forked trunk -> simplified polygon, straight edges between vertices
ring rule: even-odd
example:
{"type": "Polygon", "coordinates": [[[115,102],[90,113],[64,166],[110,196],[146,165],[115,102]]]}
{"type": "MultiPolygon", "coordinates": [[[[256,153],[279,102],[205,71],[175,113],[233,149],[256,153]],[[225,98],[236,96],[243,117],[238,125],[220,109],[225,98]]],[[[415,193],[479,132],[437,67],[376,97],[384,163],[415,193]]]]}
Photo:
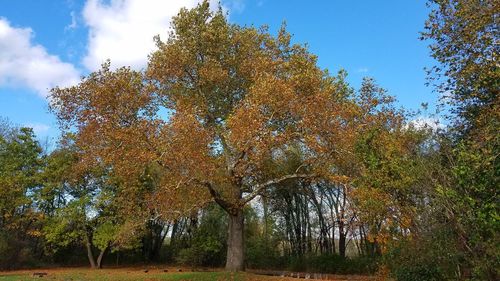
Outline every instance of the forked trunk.
{"type": "Polygon", "coordinates": [[[238,209],[235,213],[229,215],[229,226],[227,255],[226,266],[227,271],[244,271],[244,218],[242,209],[238,209]]]}
{"type": "Polygon", "coordinates": [[[86,241],[85,242],[87,253],[87,255],[91,268],[95,269],[96,268],[96,264],[93,253],[92,248],[92,244],[88,235],[85,236],[86,241]]]}
{"type": "Polygon", "coordinates": [[[103,258],[108,248],[107,246],[104,250],[101,250],[97,259],[97,267],[98,269],[102,269],[102,266],[103,258]]]}

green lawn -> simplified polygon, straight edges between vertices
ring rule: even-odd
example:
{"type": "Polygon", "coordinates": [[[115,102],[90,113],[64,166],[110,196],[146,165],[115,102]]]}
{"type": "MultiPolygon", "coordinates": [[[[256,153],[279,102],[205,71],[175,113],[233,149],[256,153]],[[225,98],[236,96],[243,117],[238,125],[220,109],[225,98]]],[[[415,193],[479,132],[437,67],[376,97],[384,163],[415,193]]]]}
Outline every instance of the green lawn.
{"type": "MultiPolygon", "coordinates": [[[[96,281],[137,281],[141,280],[150,281],[159,281],[163,280],[170,281],[296,281],[301,279],[286,277],[274,277],[249,273],[231,273],[219,271],[203,272],[189,272],[189,269],[183,268],[183,272],[178,272],[178,268],[172,267],[149,267],[147,273],[142,267],[130,267],[126,268],[110,268],[98,270],[94,270],[87,268],[62,268],[40,269],[23,270],[0,272],[0,281],[23,281],[40,280],[75,281],[85,281],[89,280],[96,281]],[[34,272],[43,272],[48,274],[43,277],[32,277],[34,272]],[[169,271],[164,272],[165,268],[169,271]]],[[[373,281],[374,276],[338,275],[331,275],[329,280],[344,281],[373,281]]]]}
{"type": "Polygon", "coordinates": [[[102,281],[121,281],[150,280],[148,281],[158,280],[179,281],[183,280],[188,281],[217,281],[230,280],[239,281],[255,279],[246,274],[240,273],[234,274],[223,272],[196,272],[164,273],[159,271],[146,273],[137,270],[133,271],[117,270],[101,270],[97,271],[85,270],[63,270],[51,271],[36,270],[16,273],[6,273],[0,274],[0,281],[14,281],[37,280],[52,280],[75,281],[91,280],[102,281]],[[41,278],[37,277],[32,277],[32,272],[48,272],[47,275],[41,278]]]}

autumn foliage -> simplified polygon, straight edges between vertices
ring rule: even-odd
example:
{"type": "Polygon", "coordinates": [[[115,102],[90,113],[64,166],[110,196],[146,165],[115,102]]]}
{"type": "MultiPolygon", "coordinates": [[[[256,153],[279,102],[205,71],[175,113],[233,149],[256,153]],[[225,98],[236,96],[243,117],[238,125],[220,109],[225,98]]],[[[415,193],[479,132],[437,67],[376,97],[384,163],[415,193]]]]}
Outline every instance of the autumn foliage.
{"type": "Polygon", "coordinates": [[[42,253],[57,254],[72,247],[84,247],[91,266],[99,269],[108,253],[118,260],[123,252],[133,261],[140,247],[145,261],[156,262],[162,259],[193,265],[218,265],[225,260],[227,271],[242,271],[246,266],[264,268],[284,268],[335,273],[378,272],[382,278],[390,275],[398,280],[442,280],[450,276],[463,279],[471,277],[495,279],[498,254],[498,210],[495,184],[498,180],[498,81],[497,53],[492,45],[491,16],[499,8],[491,0],[468,5],[459,1],[432,1],[437,7],[431,14],[423,37],[436,40],[431,46],[432,55],[447,69],[434,68],[431,72],[440,92],[451,94],[451,102],[457,121],[444,129],[423,128],[410,120],[416,115],[396,107],[394,99],[371,78],[364,78],[358,91],[348,84],[345,70],[333,75],[318,66],[317,58],[305,45],[295,44],[284,24],[275,35],[265,27],[240,26],[229,22],[222,9],[215,10],[205,1],[192,10],[182,9],[173,20],[169,38],[155,37],[156,49],[148,57],[147,67],[139,71],[126,67],[112,69],[109,61],[71,87],[51,89],[50,110],[57,118],[64,135],[55,151],[44,154],[30,129],[22,128],[8,133],[0,123],[0,183],[5,187],[0,192],[0,244],[21,233],[32,248],[42,253]],[[460,52],[463,39],[481,51],[460,52]],[[474,21],[472,25],[461,24],[468,20],[474,21]],[[470,11],[478,11],[482,18],[470,11]]]}

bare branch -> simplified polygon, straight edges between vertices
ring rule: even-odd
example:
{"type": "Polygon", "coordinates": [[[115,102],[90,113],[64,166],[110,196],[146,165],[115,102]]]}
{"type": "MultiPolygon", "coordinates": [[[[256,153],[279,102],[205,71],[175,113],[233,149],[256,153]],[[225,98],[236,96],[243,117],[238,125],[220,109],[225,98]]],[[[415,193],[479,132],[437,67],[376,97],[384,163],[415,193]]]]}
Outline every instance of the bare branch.
{"type": "Polygon", "coordinates": [[[308,179],[313,178],[316,176],[313,174],[289,174],[276,179],[273,179],[255,186],[253,192],[242,198],[241,203],[241,205],[244,205],[253,199],[258,195],[264,190],[270,186],[277,184],[278,184],[289,179],[296,179],[303,178],[301,179],[310,178],[308,179]]]}

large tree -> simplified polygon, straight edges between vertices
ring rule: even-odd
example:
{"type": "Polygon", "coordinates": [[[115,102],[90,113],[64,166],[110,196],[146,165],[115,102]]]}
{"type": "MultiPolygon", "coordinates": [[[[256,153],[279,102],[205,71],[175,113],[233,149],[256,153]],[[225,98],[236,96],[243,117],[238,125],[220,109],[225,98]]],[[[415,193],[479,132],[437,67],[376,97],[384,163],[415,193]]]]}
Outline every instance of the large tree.
{"type": "Polygon", "coordinates": [[[423,37],[431,41],[431,53],[438,63],[430,72],[431,81],[436,81],[437,90],[445,96],[452,109],[454,121],[450,127],[451,152],[443,147],[444,158],[451,159],[446,165],[451,168],[450,180],[437,190],[441,193],[442,206],[446,211],[446,216],[456,232],[463,255],[468,257],[461,262],[463,274],[467,275],[471,268],[478,279],[498,280],[500,228],[498,223],[499,211],[499,201],[498,190],[500,175],[500,162],[498,156],[500,152],[500,95],[499,40],[500,36],[499,27],[500,1],[492,0],[433,0],[428,2],[432,8],[423,37]]]}
{"type": "MultiPolygon", "coordinates": [[[[429,78],[438,91],[453,108],[458,117],[456,124],[459,128],[466,130],[471,127],[481,125],[481,122],[487,122],[481,116],[485,110],[498,110],[500,73],[498,65],[500,31],[498,27],[499,23],[500,4],[494,0],[429,0],[429,5],[432,9],[425,26],[425,30],[422,34],[422,39],[430,40],[430,48],[432,57],[440,63],[429,69],[429,78]]],[[[489,118],[495,117],[494,113],[489,118]]]]}
{"type": "Polygon", "coordinates": [[[31,128],[18,128],[11,126],[7,120],[0,119],[0,268],[10,268],[26,262],[33,256],[28,253],[38,254],[36,246],[40,232],[39,227],[40,218],[34,207],[34,195],[39,187],[40,177],[40,171],[43,167],[44,163],[42,150],[31,128]]]}
{"type": "Polygon", "coordinates": [[[143,73],[124,68],[111,71],[108,62],[98,71],[83,79],[79,85],[68,88],[57,88],[52,91],[51,108],[66,129],[75,131],[77,135],[76,143],[83,152],[85,162],[106,166],[120,181],[125,191],[140,189],[145,179],[153,185],[149,201],[154,213],[160,216],[191,212],[209,200],[215,200],[229,215],[228,247],[226,269],[234,271],[244,269],[243,236],[243,207],[271,186],[294,179],[319,177],[332,181],[346,181],[340,165],[345,165],[352,156],[357,132],[371,120],[374,110],[383,100],[372,99],[367,105],[357,105],[344,80],[344,74],[334,78],[318,67],[316,57],[303,46],[290,43],[291,37],[283,27],[275,37],[264,28],[243,27],[228,23],[222,11],[211,12],[207,1],[191,10],[182,10],[173,20],[171,33],[165,42],[156,37],[158,50],[150,55],[147,67],[143,73]],[[302,149],[302,161],[295,169],[268,174],[269,165],[278,164],[291,146],[302,149]]]}
{"type": "Polygon", "coordinates": [[[69,246],[78,246],[85,249],[91,268],[102,268],[102,262],[107,252],[123,246],[125,238],[122,232],[126,227],[125,221],[118,210],[121,205],[116,199],[115,193],[116,187],[112,185],[105,171],[101,169],[96,165],[94,169],[88,169],[87,164],[82,167],[79,161],[79,154],[72,142],[70,137],[65,137],[57,149],[47,156],[47,164],[42,174],[43,180],[43,185],[38,192],[38,208],[45,213],[46,217],[43,234],[47,243],[46,247],[49,251],[56,252],[69,246]],[[100,251],[96,258],[95,252],[96,247],[100,251]]]}

